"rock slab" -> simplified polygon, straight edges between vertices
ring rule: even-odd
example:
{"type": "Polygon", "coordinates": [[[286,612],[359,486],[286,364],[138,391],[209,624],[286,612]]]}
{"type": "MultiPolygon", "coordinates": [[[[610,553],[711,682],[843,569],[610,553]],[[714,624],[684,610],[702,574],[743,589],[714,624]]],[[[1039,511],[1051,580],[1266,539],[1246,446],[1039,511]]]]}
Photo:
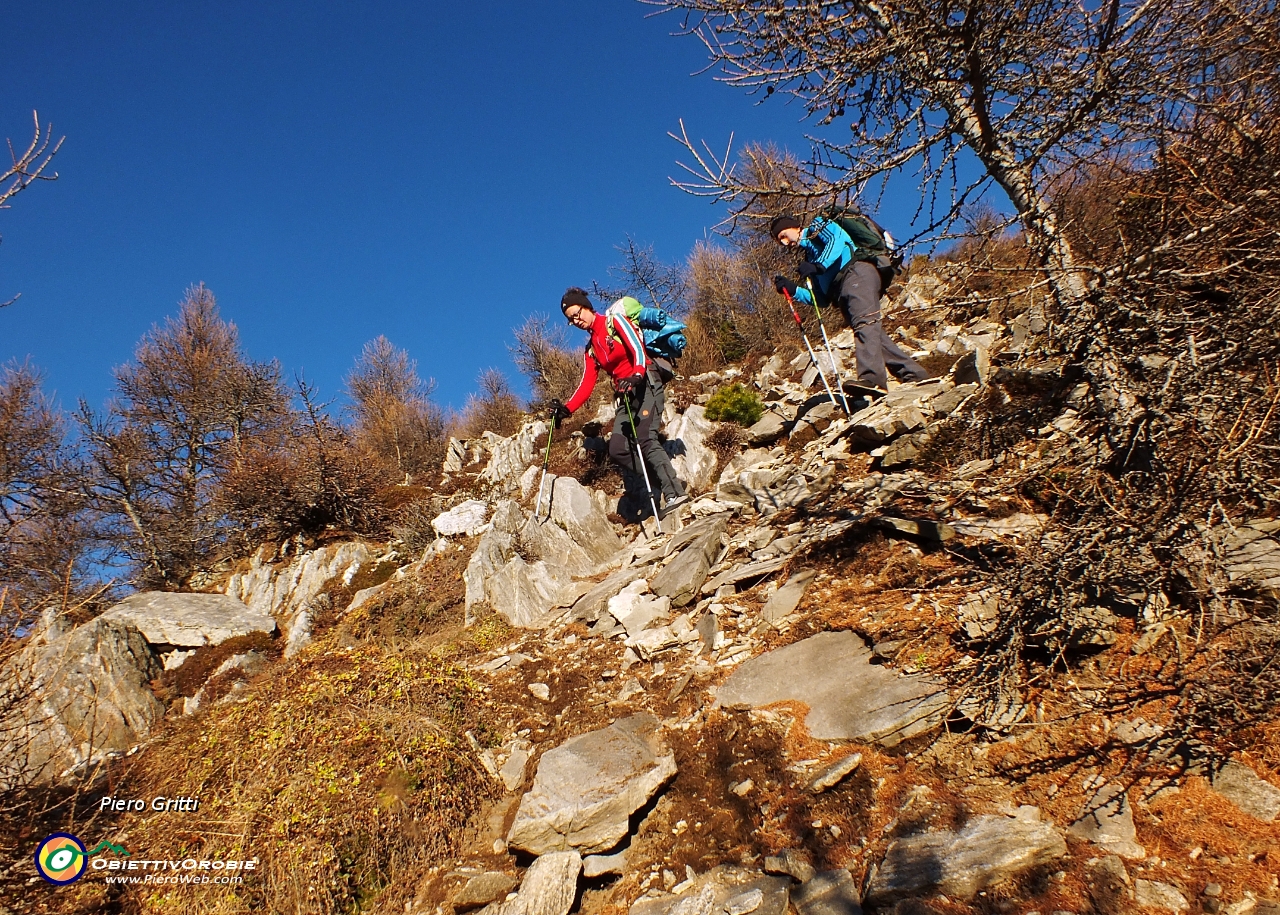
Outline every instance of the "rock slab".
{"type": "Polygon", "coordinates": [[[151,591],[132,595],[114,606],[102,615],[101,619],[121,621],[138,629],[150,644],[191,648],[218,644],[231,638],[259,632],[272,633],[276,632],[276,622],[267,612],[252,609],[239,599],[223,594],[204,594],[151,591]]]}
{"type": "Polygon", "coordinates": [[[620,720],[609,727],[577,736],[541,756],[531,790],[523,796],[507,838],[508,845],[537,855],[574,848],[587,855],[611,850],[628,832],[630,815],[645,804],[676,771],[675,757],[657,734],[659,720],[647,713],[620,720]]]}
{"type": "Polygon", "coordinates": [[[901,676],[891,668],[870,663],[874,654],[854,632],[825,632],[745,662],[720,688],[715,699],[719,705],[730,708],[756,708],[783,701],[799,701],[810,707],[804,723],[815,740],[859,740],[889,746],[939,725],[950,703],[943,684],[925,676],[901,676]]]}
{"type": "Polygon", "coordinates": [[[1051,824],[994,815],[973,817],[960,831],[941,830],[901,839],[892,843],[868,886],[867,901],[877,906],[912,896],[938,892],[956,899],[969,900],[985,888],[1000,883],[1033,867],[1054,861],[1068,854],[1064,837],[1051,824]]]}
{"type": "Polygon", "coordinates": [[[1233,760],[1228,762],[1214,773],[1211,782],[1213,789],[1225,797],[1246,813],[1264,822],[1273,822],[1280,814],[1280,790],[1263,780],[1249,767],[1233,760]]]}
{"type": "Polygon", "coordinates": [[[542,855],[531,864],[515,897],[489,906],[481,911],[486,915],[567,915],[576,897],[578,877],[582,869],[582,859],[578,852],[570,850],[542,855]]]}

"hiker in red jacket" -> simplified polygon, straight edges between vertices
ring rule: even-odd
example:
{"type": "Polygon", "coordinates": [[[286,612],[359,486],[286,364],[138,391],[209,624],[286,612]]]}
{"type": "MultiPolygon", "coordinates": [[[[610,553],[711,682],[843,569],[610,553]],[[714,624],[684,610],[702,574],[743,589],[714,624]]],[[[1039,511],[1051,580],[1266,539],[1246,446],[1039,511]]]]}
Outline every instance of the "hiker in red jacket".
{"type": "MultiPolygon", "coordinates": [[[[584,369],[581,382],[567,403],[553,402],[553,420],[557,425],[585,403],[593,391],[598,371],[604,370],[613,381],[616,403],[615,421],[608,448],[611,459],[635,476],[644,478],[659,488],[664,504],[663,515],[690,500],[658,436],[665,399],[664,385],[656,367],[646,354],[640,332],[624,317],[596,313],[585,290],[571,286],[562,297],[561,309],[569,323],[591,334],[584,352],[584,369]],[[637,460],[637,450],[641,453],[650,473],[637,460]]],[[[650,491],[649,495],[656,502],[658,493],[650,491]]]]}

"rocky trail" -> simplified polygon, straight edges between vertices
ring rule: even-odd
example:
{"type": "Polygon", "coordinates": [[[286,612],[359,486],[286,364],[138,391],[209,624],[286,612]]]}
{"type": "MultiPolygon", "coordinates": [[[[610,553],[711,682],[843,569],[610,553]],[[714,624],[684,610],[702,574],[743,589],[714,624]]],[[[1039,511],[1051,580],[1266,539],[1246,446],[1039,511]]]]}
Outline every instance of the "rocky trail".
{"type": "MultiPolygon", "coordinates": [[[[87,771],[104,760],[126,761],[145,740],[232,709],[288,667],[350,653],[359,640],[343,623],[376,609],[366,626],[394,642],[388,601],[416,586],[419,603],[440,602],[432,650],[480,631],[457,658],[477,696],[485,728],[465,730],[460,749],[488,782],[466,830],[392,895],[407,913],[482,911],[487,915],[751,915],[855,915],[860,912],[1126,913],[1133,911],[1280,914],[1280,783],[1270,762],[1243,754],[1229,759],[1180,734],[1174,706],[1158,695],[1120,705],[1114,697],[1149,665],[1182,651],[1186,625],[1152,606],[1128,616],[1099,605],[1073,663],[996,693],[976,688],[1003,604],[990,573],[993,556],[1034,547],[1048,519],[1023,486],[1045,455],[1091,447],[1076,407],[1088,394],[1033,354],[1034,317],[1006,327],[987,321],[902,328],[900,338],[948,367],[942,378],[892,387],[887,396],[847,416],[826,399],[807,356],[683,380],[668,406],[667,446],[696,499],[662,523],[621,524],[620,495],[552,472],[537,504],[546,423],[530,422],[515,436],[452,443],[430,547],[410,558],[395,546],[353,542],[266,549],[223,581],[220,595],[139,595],[70,633],[47,629],[32,640],[25,661],[45,697],[23,749],[46,779],[87,771]],[[948,461],[949,419],[1004,401],[1018,443],[973,460],[948,461]],[[768,412],[725,454],[700,403],[729,381],[757,390],[768,412]],[[1048,416],[1017,409],[1016,393],[1039,384],[1065,390],[1048,416]],[[203,658],[199,683],[160,697],[154,686],[203,658]]],[[[1267,525],[1238,529],[1228,547],[1237,579],[1273,589],[1280,578],[1280,545],[1267,525]]],[[[581,431],[559,444],[557,467],[588,466],[599,441],[581,431]]],[[[5,885],[33,890],[29,857],[8,866],[5,885]]],[[[832,338],[838,356],[851,365],[853,340],[847,331],[832,338]]],[[[29,896],[32,909],[58,910],[49,896],[29,896]]],[[[908,288],[909,315],[928,306],[908,288]]]]}

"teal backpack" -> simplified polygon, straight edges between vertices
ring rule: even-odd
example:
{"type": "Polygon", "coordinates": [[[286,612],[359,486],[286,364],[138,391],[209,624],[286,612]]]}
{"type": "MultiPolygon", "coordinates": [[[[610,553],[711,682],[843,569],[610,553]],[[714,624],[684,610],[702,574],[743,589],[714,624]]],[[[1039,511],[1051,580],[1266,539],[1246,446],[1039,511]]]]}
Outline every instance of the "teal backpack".
{"type": "Polygon", "coordinates": [[[686,325],[670,316],[663,309],[643,306],[636,298],[625,296],[612,304],[607,310],[606,315],[624,318],[640,330],[647,353],[674,362],[682,355],[687,345],[686,325]]]}

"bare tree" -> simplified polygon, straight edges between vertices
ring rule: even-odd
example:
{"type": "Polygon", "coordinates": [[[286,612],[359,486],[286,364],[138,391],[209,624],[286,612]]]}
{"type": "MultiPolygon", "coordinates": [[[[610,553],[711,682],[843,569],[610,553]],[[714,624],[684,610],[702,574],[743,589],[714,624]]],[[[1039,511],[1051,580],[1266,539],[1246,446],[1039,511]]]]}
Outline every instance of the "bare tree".
{"type": "Polygon", "coordinates": [[[547,314],[533,314],[514,332],[515,343],[508,348],[517,367],[530,383],[533,403],[544,403],[552,398],[566,398],[571,394],[581,377],[583,363],[581,353],[572,351],[564,324],[556,323],[547,314]]]}
{"type": "Polygon", "coordinates": [[[177,316],[152,329],[138,345],[132,362],[115,370],[116,396],[101,417],[82,401],[78,417],[93,471],[93,496],[125,554],[138,565],[144,583],[175,590],[216,554],[227,535],[226,524],[214,501],[218,483],[233,459],[244,454],[254,441],[289,420],[288,400],[277,363],[251,363],[240,350],[237,328],[219,317],[213,294],[201,284],[188,289],[177,316]]]}
{"type": "Polygon", "coordinates": [[[459,424],[465,437],[470,438],[488,431],[500,436],[508,436],[518,431],[524,414],[521,404],[505,375],[497,368],[489,368],[482,372],[477,381],[480,390],[468,398],[459,424]]]}
{"type": "MultiPolygon", "coordinates": [[[[808,187],[801,192],[811,203],[861,195],[868,183],[912,171],[923,186],[922,202],[929,233],[949,223],[992,181],[1008,195],[1043,261],[1059,300],[1072,301],[1086,293],[1086,280],[1052,205],[1052,178],[1073,164],[1116,146],[1146,152],[1172,121],[1183,118],[1217,76],[1216,64],[1227,58],[1266,12],[1267,0],[1110,0],[1092,5],[1050,0],[979,0],[958,6],[930,0],[643,0],[661,9],[682,14],[682,31],[700,36],[728,84],[768,95],[780,90],[797,98],[823,126],[847,119],[850,140],[816,139],[808,187]],[[961,178],[966,153],[981,163],[983,175],[968,183],[961,178]]],[[[781,188],[737,175],[728,150],[721,156],[691,141],[682,124],[677,138],[694,158],[689,179],[675,183],[693,193],[734,202],[740,214],[754,203],[775,199],[781,188]]]]}
{"type": "Polygon", "coordinates": [[[43,394],[39,372],[25,364],[11,364],[0,369],[0,633],[26,625],[45,605],[68,605],[88,587],[84,565],[94,544],[94,528],[80,487],[81,469],[67,441],[65,416],[43,394]]]}
{"type": "MultiPolygon", "coordinates": [[[[47,168],[60,149],[65,137],[59,139],[53,144],[50,124],[40,125],[37,112],[33,111],[34,131],[33,137],[27,148],[20,155],[14,148],[11,140],[7,141],[12,164],[0,177],[0,209],[8,208],[8,201],[36,181],[50,181],[58,179],[57,173],[45,174],[47,168]]],[[[20,297],[20,293],[1,303],[0,308],[10,305],[20,297]]]]}
{"type": "Polygon", "coordinates": [[[623,256],[622,262],[609,268],[609,274],[631,290],[631,294],[648,299],[644,304],[659,308],[672,314],[683,314],[685,307],[686,286],[684,272],[678,264],[666,264],[657,259],[652,245],[639,246],[632,237],[628,237],[626,243],[615,247],[623,256]]]}
{"type": "Polygon", "coordinates": [[[383,335],[365,345],[359,358],[346,380],[356,441],[397,472],[407,477],[435,473],[443,459],[445,443],[445,419],[443,413],[429,398],[435,386],[433,381],[422,382],[417,373],[416,362],[383,335]]]}

